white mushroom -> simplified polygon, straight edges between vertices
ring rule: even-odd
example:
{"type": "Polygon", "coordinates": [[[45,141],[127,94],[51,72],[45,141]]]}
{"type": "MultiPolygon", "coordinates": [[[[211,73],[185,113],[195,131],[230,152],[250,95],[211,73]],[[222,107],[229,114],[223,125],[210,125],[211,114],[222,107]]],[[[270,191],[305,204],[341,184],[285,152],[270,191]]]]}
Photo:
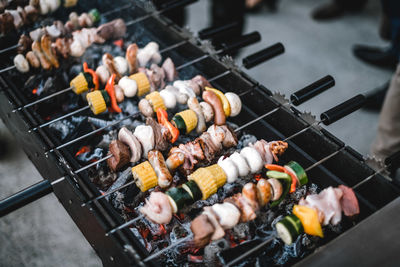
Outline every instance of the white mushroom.
{"type": "Polygon", "coordinates": [[[260,155],[256,149],[251,147],[246,147],[242,149],[240,153],[246,160],[250,168],[251,173],[256,173],[260,171],[262,169],[263,165],[263,161],[260,155]]]}
{"type": "Polygon", "coordinates": [[[140,160],[142,154],[142,150],[141,145],[139,141],[133,134],[133,133],[126,128],[122,127],[119,132],[118,135],[118,139],[125,144],[129,146],[131,154],[130,162],[134,163],[140,160]]]}
{"type": "Polygon", "coordinates": [[[218,161],[218,165],[222,168],[225,173],[227,177],[227,181],[228,183],[232,183],[235,182],[239,175],[239,173],[238,169],[236,165],[230,158],[225,158],[225,160],[223,155],[218,161]]]}
{"type": "Polygon", "coordinates": [[[29,69],[29,64],[25,57],[21,54],[18,54],[18,55],[14,57],[14,64],[18,71],[24,73],[28,72],[30,68],[29,69]]]}
{"type": "Polygon", "coordinates": [[[200,105],[202,109],[203,114],[205,118],[206,122],[208,122],[212,121],[214,116],[214,112],[212,106],[206,102],[202,101],[201,103],[200,101],[200,105]]]}
{"type": "Polygon", "coordinates": [[[120,75],[123,75],[127,73],[128,71],[128,64],[127,60],[124,57],[118,56],[114,58],[114,64],[116,68],[116,69],[120,75]]]}
{"type": "Polygon", "coordinates": [[[237,94],[230,92],[226,93],[225,94],[226,98],[227,98],[230,105],[231,111],[230,117],[234,117],[238,115],[240,113],[242,106],[242,104],[240,98],[237,94]]]}
{"type": "Polygon", "coordinates": [[[243,177],[248,175],[250,171],[250,169],[244,157],[237,152],[234,152],[229,158],[234,162],[239,172],[239,176],[243,177]]]}
{"type": "Polygon", "coordinates": [[[60,0],[46,0],[47,4],[48,7],[50,12],[54,12],[55,11],[59,8],[60,4],[60,0]]]}
{"type": "Polygon", "coordinates": [[[118,85],[123,89],[125,97],[133,97],[136,95],[137,91],[137,85],[136,81],[126,76],[124,76],[119,80],[118,85]]]}
{"type": "Polygon", "coordinates": [[[231,229],[238,224],[241,214],[239,210],[233,204],[226,202],[225,202],[221,204],[213,204],[212,209],[217,216],[219,220],[219,224],[225,229],[231,229]]]}
{"type": "Polygon", "coordinates": [[[101,65],[97,67],[96,72],[96,73],[100,79],[100,81],[103,83],[101,84],[106,84],[106,83],[110,77],[110,74],[106,66],[105,65],[101,65]]]}
{"type": "Polygon", "coordinates": [[[176,107],[176,103],[177,101],[175,96],[171,91],[167,90],[161,90],[160,93],[161,98],[162,98],[165,105],[167,109],[172,109],[176,107]]]}
{"type": "Polygon", "coordinates": [[[142,146],[142,157],[143,157],[147,159],[149,151],[154,148],[155,145],[154,134],[153,130],[151,126],[142,125],[138,125],[140,126],[137,126],[134,132],[134,134],[140,142],[142,146]]]}

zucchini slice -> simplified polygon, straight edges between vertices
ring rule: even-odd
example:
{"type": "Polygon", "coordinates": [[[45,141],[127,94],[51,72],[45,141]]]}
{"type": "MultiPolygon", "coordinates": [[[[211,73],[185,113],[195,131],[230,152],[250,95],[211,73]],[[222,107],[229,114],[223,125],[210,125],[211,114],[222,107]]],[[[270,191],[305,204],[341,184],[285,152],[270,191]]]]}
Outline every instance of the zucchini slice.
{"type": "Polygon", "coordinates": [[[186,190],[191,196],[193,199],[193,201],[197,201],[202,199],[202,194],[200,189],[197,185],[195,181],[191,180],[182,185],[182,188],[186,190]]]}
{"type": "Polygon", "coordinates": [[[172,121],[171,121],[174,126],[182,133],[186,132],[186,125],[183,119],[180,115],[175,115],[172,119],[172,121]]]}
{"type": "Polygon", "coordinates": [[[298,218],[294,215],[289,215],[280,220],[276,225],[276,229],[279,237],[285,244],[289,245],[293,243],[297,238],[298,236],[304,232],[303,229],[300,219],[298,218]]]}
{"type": "Polygon", "coordinates": [[[170,199],[171,204],[174,213],[181,209],[186,205],[189,205],[193,203],[193,199],[187,191],[181,187],[178,188],[174,187],[174,188],[169,189],[166,193],[170,199]]]}
{"type": "Polygon", "coordinates": [[[293,172],[297,178],[298,182],[298,186],[300,186],[304,185],[308,183],[308,179],[307,175],[305,171],[301,165],[294,161],[290,161],[289,163],[284,166],[287,170],[293,172]]]}

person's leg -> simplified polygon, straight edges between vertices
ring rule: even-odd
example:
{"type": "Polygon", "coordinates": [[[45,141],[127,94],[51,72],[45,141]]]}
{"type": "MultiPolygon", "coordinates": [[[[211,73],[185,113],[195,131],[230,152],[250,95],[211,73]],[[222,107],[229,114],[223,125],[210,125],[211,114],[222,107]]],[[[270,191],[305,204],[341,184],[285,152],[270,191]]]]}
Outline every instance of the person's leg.
{"type": "Polygon", "coordinates": [[[339,17],[345,13],[347,11],[358,11],[362,9],[366,4],[368,0],[331,0],[330,2],[323,4],[312,11],[312,15],[313,19],[318,20],[323,20],[334,19],[339,17]]]}
{"type": "Polygon", "coordinates": [[[377,134],[376,138],[374,142],[371,147],[371,151],[372,155],[378,158],[383,160],[387,157],[400,150],[400,66],[399,64],[396,71],[393,76],[387,93],[384,102],[381,113],[379,118],[379,122],[377,134]]]}
{"type": "Polygon", "coordinates": [[[391,33],[391,43],[390,47],[385,49],[363,45],[356,45],[353,49],[355,56],[364,61],[379,67],[394,68],[399,60],[400,54],[400,1],[396,0],[381,0],[382,5],[384,14],[386,15],[389,21],[391,33]]]}

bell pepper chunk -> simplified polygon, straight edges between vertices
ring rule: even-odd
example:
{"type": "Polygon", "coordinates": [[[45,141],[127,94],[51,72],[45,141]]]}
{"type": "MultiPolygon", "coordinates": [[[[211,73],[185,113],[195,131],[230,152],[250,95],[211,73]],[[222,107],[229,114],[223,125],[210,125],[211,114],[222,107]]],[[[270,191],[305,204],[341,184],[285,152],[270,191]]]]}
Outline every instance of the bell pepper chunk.
{"type": "Polygon", "coordinates": [[[291,175],[290,176],[292,180],[290,190],[289,192],[292,193],[296,190],[297,178],[293,173],[289,171],[285,168],[282,166],[274,164],[266,164],[265,167],[266,168],[270,170],[275,171],[283,172],[289,175],[291,175]]]}
{"type": "Polygon", "coordinates": [[[114,112],[121,113],[122,111],[119,107],[117,103],[114,87],[114,83],[116,75],[114,74],[112,74],[112,75],[109,79],[105,88],[105,89],[110,97],[111,102],[111,106],[109,109],[110,112],[114,112]]]}
{"type": "Polygon", "coordinates": [[[170,143],[174,143],[176,142],[178,138],[180,133],[178,129],[172,125],[172,123],[168,120],[168,116],[167,111],[161,108],[158,108],[156,112],[158,122],[168,129],[171,135],[170,143]]]}
{"type": "Polygon", "coordinates": [[[322,239],[324,237],[321,225],[319,221],[318,215],[317,211],[313,208],[305,206],[299,205],[294,205],[293,210],[293,214],[299,218],[301,222],[304,229],[304,232],[310,235],[317,236],[321,237],[322,239]]]}

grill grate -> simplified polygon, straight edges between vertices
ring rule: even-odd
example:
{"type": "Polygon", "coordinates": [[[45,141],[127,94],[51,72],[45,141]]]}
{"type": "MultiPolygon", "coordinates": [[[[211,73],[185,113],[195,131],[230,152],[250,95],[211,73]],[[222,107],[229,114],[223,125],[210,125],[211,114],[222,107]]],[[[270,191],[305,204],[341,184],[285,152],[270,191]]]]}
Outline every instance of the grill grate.
{"type": "MultiPolygon", "coordinates": [[[[129,40],[137,42],[140,48],[150,41],[156,41],[164,52],[163,58],[170,57],[177,66],[181,66],[180,79],[187,79],[199,74],[211,79],[214,86],[224,91],[233,91],[240,94],[244,106],[241,114],[229,121],[238,125],[245,125],[250,121],[257,120],[245,128],[245,132],[267,140],[273,140],[289,138],[289,150],[280,158],[283,163],[295,158],[302,166],[313,167],[307,172],[311,180],[321,188],[343,184],[350,186],[357,186],[355,190],[360,202],[361,213],[356,222],[361,221],[399,196],[400,190],[387,181],[384,176],[367,166],[361,156],[326,131],[303,119],[301,112],[278,96],[272,96],[270,91],[250,78],[229,62],[219,60],[217,55],[225,51],[215,51],[210,54],[204,52],[199,46],[198,40],[187,36],[187,32],[177,28],[168,20],[162,17],[146,16],[146,19],[139,19],[146,13],[137,3],[130,5],[130,1],[118,1],[119,5],[128,6],[131,12],[115,11],[115,16],[134,23],[128,23],[129,40]],[[362,185],[358,183],[367,179],[362,185]]],[[[122,227],[107,237],[105,233],[123,224],[124,220],[105,198],[91,201],[102,194],[89,178],[89,170],[99,162],[94,162],[82,167],[73,155],[91,136],[113,125],[107,125],[96,130],[86,129],[77,136],[68,140],[61,140],[49,126],[54,123],[77,115],[89,117],[90,113],[84,102],[76,96],[69,97],[68,85],[64,79],[57,83],[57,90],[68,88],[38,99],[30,93],[32,88],[24,86],[24,82],[30,77],[12,70],[1,75],[0,114],[9,128],[22,143],[24,150],[43,176],[50,181],[54,191],[64,206],[106,265],[144,264],[148,252],[128,228],[122,227]],[[59,103],[76,101],[77,105],[69,107],[67,111],[49,121],[44,120],[59,103]],[[82,203],[87,203],[86,207],[82,207],[82,203]],[[54,104],[49,108],[48,103],[54,104]]],[[[34,75],[43,75],[43,79],[69,74],[68,69],[77,63],[73,61],[67,61],[61,69],[47,73],[38,73],[34,75]]],[[[99,4],[91,3],[79,8],[85,11],[95,6],[102,12],[107,12],[107,7],[115,6],[114,1],[103,1],[99,4]]],[[[0,54],[2,69],[12,63],[13,54],[9,51],[0,54]]],[[[8,39],[0,49],[16,43],[17,35],[8,39]]],[[[115,119],[113,114],[114,125],[118,125],[129,117],[115,119]]],[[[337,236],[329,236],[322,242],[328,242],[337,236]]],[[[226,263],[236,259],[228,254],[226,263]]],[[[66,18],[66,13],[61,13],[60,18],[66,18]]],[[[153,260],[146,263],[157,265],[153,260]]],[[[345,225],[346,230],[352,225],[345,225]]],[[[128,116],[135,117],[136,113],[128,116]]]]}

